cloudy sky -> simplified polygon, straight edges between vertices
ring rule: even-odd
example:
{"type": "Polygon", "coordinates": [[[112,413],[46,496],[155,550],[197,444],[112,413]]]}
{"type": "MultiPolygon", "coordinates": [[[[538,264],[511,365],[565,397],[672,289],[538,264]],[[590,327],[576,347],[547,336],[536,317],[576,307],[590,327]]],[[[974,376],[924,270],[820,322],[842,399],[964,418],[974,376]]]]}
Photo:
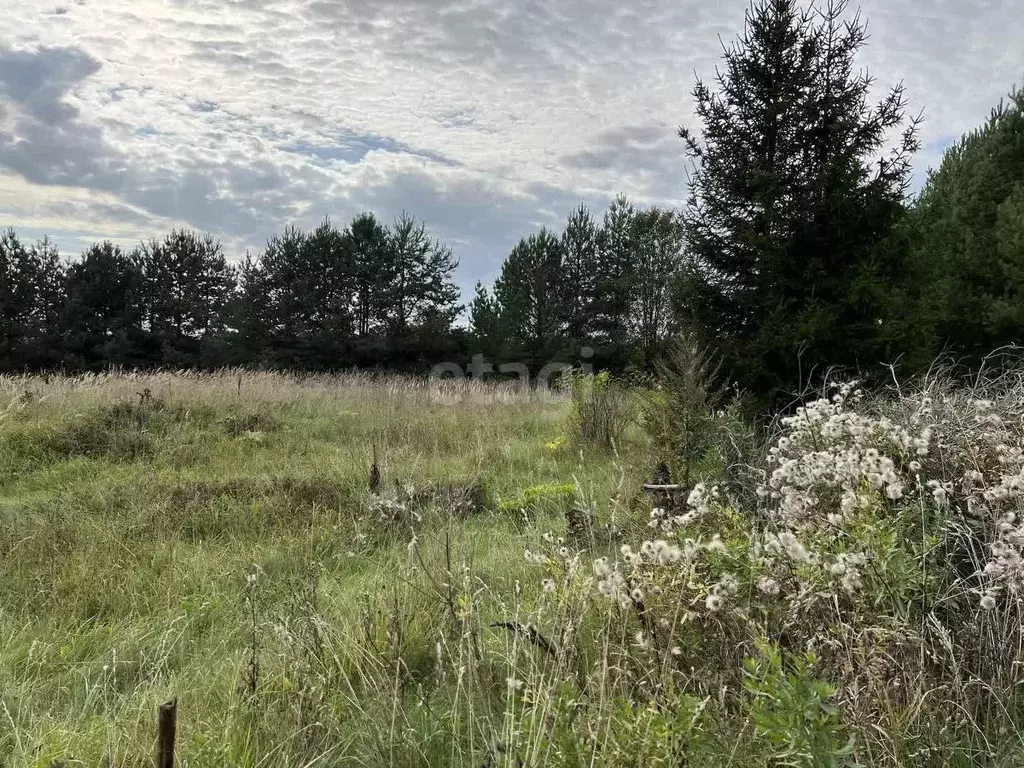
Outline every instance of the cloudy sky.
{"type": "MultiPolygon", "coordinates": [[[[0,15],[0,226],[12,225],[28,240],[48,233],[67,254],[103,237],[128,244],[185,225],[214,232],[237,257],[289,223],[310,227],[327,214],[341,224],[363,209],[390,219],[405,208],[451,243],[461,261],[458,277],[464,287],[491,277],[518,236],[561,219],[578,202],[600,207],[621,190],[640,203],[678,204],[685,193],[685,160],[675,128],[692,120],[690,91],[696,75],[712,76],[722,48],[741,29],[747,0],[4,0],[0,15]]],[[[1022,0],[862,0],[871,38],[861,60],[884,88],[903,78],[913,109],[925,112],[919,179],[953,138],[978,124],[1024,72],[1019,35],[1024,16],[1022,0]]]]}

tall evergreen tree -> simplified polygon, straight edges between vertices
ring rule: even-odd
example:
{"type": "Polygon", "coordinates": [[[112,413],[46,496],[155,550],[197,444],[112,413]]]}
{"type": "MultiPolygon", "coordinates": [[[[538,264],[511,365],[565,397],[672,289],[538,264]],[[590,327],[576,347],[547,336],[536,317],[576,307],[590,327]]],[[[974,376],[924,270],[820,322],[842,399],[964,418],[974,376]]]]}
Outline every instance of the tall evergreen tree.
{"type": "Polygon", "coordinates": [[[630,319],[630,335],[640,355],[640,362],[649,366],[660,356],[665,343],[676,329],[675,315],[670,300],[670,288],[681,267],[683,252],[683,230],[677,213],[652,207],[635,215],[635,232],[633,304],[630,319]]]}
{"type": "Polygon", "coordinates": [[[64,271],[56,249],[46,239],[34,246],[25,247],[12,229],[0,234],[0,370],[19,370],[52,366],[60,362],[60,315],[63,303],[64,271]]]}
{"type": "Polygon", "coordinates": [[[30,282],[30,292],[33,298],[28,319],[27,351],[26,360],[29,366],[50,368],[63,361],[63,341],[60,327],[66,296],[65,291],[66,275],[65,266],[55,245],[46,237],[29,249],[31,270],[28,275],[30,282]]]}
{"type": "Polygon", "coordinates": [[[253,359],[270,366],[314,369],[328,369],[346,366],[351,362],[349,348],[354,331],[354,298],[356,289],[351,241],[327,219],[308,235],[291,226],[271,238],[259,259],[247,259],[242,269],[242,310],[241,335],[246,354],[253,359]]]}
{"type": "Polygon", "coordinates": [[[545,228],[539,232],[523,239],[514,248],[504,263],[494,288],[494,299],[500,324],[500,335],[507,343],[523,352],[531,362],[539,362],[556,351],[561,342],[560,279],[562,252],[560,239],[545,228]]]}
{"type": "Polygon", "coordinates": [[[391,263],[391,285],[386,287],[384,303],[388,331],[391,336],[399,338],[405,337],[416,326],[424,324],[450,326],[462,308],[458,305],[459,291],[453,280],[454,271],[458,264],[448,246],[429,237],[424,224],[403,213],[389,229],[387,242],[391,263]]]}
{"type": "Polygon", "coordinates": [[[865,28],[858,16],[844,23],[846,2],[830,2],[822,9],[802,10],[797,0],[761,0],[747,12],[744,36],[724,54],[724,67],[717,76],[717,92],[699,80],[693,92],[703,137],[685,128],[679,130],[696,165],[685,225],[693,266],[683,307],[692,325],[717,342],[725,358],[726,369],[755,391],[772,395],[798,386],[811,369],[835,365],[862,367],[879,361],[881,329],[888,319],[885,284],[900,267],[881,258],[891,254],[880,246],[902,217],[912,154],[917,148],[916,121],[906,122],[904,86],[893,87],[874,108],[867,106],[872,78],[855,70],[855,55],[865,42],[865,28]],[[892,152],[884,153],[891,130],[904,127],[892,152]]]}
{"type": "Polygon", "coordinates": [[[560,282],[560,303],[565,334],[572,343],[579,345],[588,343],[594,334],[594,310],[598,272],[598,228],[586,206],[581,205],[570,213],[561,238],[562,260],[560,282]]]}
{"type": "Polygon", "coordinates": [[[469,306],[469,324],[474,345],[473,354],[480,353],[486,356],[500,355],[505,342],[498,304],[492,293],[482,283],[478,282],[475,287],[474,297],[469,306]]]}
{"type": "Polygon", "coordinates": [[[188,230],[175,230],[162,241],[153,240],[142,244],[134,255],[141,279],[141,292],[144,324],[156,343],[160,345],[160,363],[171,365],[194,365],[202,362],[203,342],[209,345],[224,328],[224,323],[237,281],[236,270],[226,262],[220,243],[211,236],[188,230]]]}
{"type": "Polygon", "coordinates": [[[594,314],[594,329],[599,342],[608,345],[624,347],[627,339],[629,316],[634,297],[636,273],[634,260],[636,247],[635,236],[635,210],[623,194],[614,200],[605,214],[597,239],[595,299],[592,305],[594,314]]]}
{"type": "Polygon", "coordinates": [[[369,212],[356,217],[345,232],[345,240],[351,251],[351,264],[354,287],[355,334],[364,340],[380,332],[384,325],[384,317],[387,306],[387,294],[395,277],[395,264],[386,228],[369,212]]]}
{"type": "Polygon", "coordinates": [[[974,364],[997,348],[1024,339],[1024,89],[1012,91],[1009,101],[999,104],[983,127],[965,136],[945,152],[940,168],[930,175],[913,209],[911,235],[915,273],[918,277],[920,321],[928,327],[931,343],[914,361],[919,367],[928,363],[932,355],[945,351],[974,364]]]}
{"type": "Polygon", "coordinates": [[[318,227],[308,234],[301,247],[297,279],[291,286],[293,292],[292,301],[303,308],[303,315],[310,327],[309,343],[311,356],[318,361],[316,367],[335,369],[351,364],[352,342],[357,320],[355,310],[358,294],[357,274],[359,269],[357,247],[349,233],[338,229],[326,218],[318,227]],[[306,295],[297,295],[304,290],[306,295]]]}
{"type": "Polygon", "coordinates": [[[64,310],[63,324],[70,364],[94,369],[110,365],[133,365],[137,363],[142,339],[140,296],[140,273],[136,264],[117,246],[108,241],[91,246],[67,271],[66,291],[67,299],[64,310]]]}

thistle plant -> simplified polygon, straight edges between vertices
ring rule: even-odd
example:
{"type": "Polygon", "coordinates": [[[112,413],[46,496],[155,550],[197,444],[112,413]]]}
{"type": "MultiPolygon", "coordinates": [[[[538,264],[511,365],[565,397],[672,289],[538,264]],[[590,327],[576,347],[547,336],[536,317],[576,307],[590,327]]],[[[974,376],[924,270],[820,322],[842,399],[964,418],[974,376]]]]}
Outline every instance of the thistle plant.
{"type": "MultiPolygon", "coordinates": [[[[1020,618],[1024,579],[1024,403],[1019,387],[1003,381],[995,389],[1003,394],[990,399],[930,381],[920,391],[871,400],[853,381],[836,385],[783,420],[766,454],[754,496],[710,481],[695,484],[682,509],[652,509],[646,538],[593,558],[590,573],[571,567],[575,584],[583,579],[595,595],[592,610],[613,616],[597,643],[611,644],[649,670],[646,686],[744,702],[743,661],[758,657],[768,642],[792,665],[812,654],[822,690],[834,690],[835,715],[852,727],[853,740],[830,753],[839,761],[867,756],[857,750],[886,749],[897,755],[940,719],[948,723],[940,739],[962,742],[981,737],[995,721],[1008,728],[1004,712],[1013,711],[1021,643],[1020,618]],[[876,724],[885,723],[888,743],[879,746],[876,724]]],[[[527,558],[544,565],[574,562],[577,554],[559,544],[527,558]]],[[[613,689],[637,673],[626,663],[603,670],[601,679],[613,689]]],[[[549,577],[546,589],[563,588],[549,577]]]]}

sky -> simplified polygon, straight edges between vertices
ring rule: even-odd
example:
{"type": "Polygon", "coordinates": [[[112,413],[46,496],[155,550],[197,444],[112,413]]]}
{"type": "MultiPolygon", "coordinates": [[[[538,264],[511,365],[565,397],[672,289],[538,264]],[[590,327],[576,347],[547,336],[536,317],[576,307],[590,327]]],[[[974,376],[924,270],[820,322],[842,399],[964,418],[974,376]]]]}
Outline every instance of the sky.
{"type": "MultiPolygon", "coordinates": [[[[109,239],[128,246],[185,225],[220,237],[230,258],[239,258],[289,223],[307,229],[329,215],[340,226],[365,209],[388,221],[406,210],[451,245],[460,263],[456,278],[465,291],[478,280],[491,281],[516,239],[545,225],[557,228],[580,202],[599,212],[616,193],[625,193],[638,205],[681,206],[686,194],[688,164],[677,127],[694,126],[691,90],[697,77],[712,79],[723,48],[741,32],[748,0],[4,0],[0,15],[0,227],[13,226],[25,240],[49,235],[65,254],[75,254],[96,240],[109,239]]],[[[918,185],[954,138],[975,127],[1024,74],[1020,32],[1024,19],[1023,0],[862,0],[870,38],[858,61],[876,78],[878,93],[903,80],[912,112],[925,116],[914,174],[918,185]]]]}

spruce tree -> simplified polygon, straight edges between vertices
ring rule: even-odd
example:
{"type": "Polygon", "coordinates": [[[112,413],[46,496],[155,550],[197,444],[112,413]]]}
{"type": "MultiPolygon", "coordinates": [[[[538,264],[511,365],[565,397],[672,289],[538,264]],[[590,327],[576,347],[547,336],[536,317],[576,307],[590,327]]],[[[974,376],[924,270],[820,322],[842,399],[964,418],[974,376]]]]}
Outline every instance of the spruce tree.
{"type": "Polygon", "coordinates": [[[703,135],[681,127],[680,133],[695,164],[690,199],[684,220],[692,266],[681,308],[692,327],[717,344],[724,355],[724,369],[748,388],[773,398],[802,385],[830,366],[865,369],[882,360],[881,330],[890,317],[886,285],[900,269],[883,244],[904,213],[911,155],[917,148],[916,121],[906,119],[904,86],[896,85],[873,107],[867,103],[873,79],[855,68],[855,55],[867,39],[860,16],[844,21],[846,2],[830,2],[822,9],[803,9],[796,0],[761,0],[747,12],[745,34],[724,53],[724,66],[716,75],[716,90],[699,80],[693,92],[703,135]],[[903,128],[893,149],[885,151],[892,130],[903,128]]]}

